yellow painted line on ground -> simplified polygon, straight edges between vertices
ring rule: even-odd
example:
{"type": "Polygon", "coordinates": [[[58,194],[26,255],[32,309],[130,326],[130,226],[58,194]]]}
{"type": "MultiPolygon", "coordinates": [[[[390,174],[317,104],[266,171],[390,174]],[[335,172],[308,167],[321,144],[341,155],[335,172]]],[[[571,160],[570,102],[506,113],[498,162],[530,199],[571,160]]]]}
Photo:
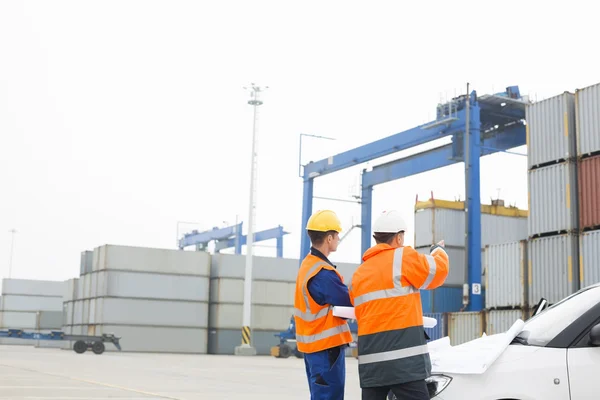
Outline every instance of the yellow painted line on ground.
{"type": "Polygon", "coordinates": [[[183,400],[178,398],[161,395],[156,393],[148,392],[116,385],[100,382],[85,379],[69,376],[44,372],[27,368],[13,366],[4,364],[0,364],[0,366],[16,369],[24,371],[32,372],[44,375],[68,379],[72,380],[110,388],[118,389],[138,394],[142,394],[147,396],[151,396],[164,399],[173,400],[183,400]]]}

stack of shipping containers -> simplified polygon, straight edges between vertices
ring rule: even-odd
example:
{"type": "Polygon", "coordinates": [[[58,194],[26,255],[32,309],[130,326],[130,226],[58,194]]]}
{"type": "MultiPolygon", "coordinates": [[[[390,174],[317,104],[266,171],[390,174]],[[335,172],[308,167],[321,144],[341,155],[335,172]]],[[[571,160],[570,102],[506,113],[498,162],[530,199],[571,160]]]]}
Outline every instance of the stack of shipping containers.
{"type": "Polygon", "coordinates": [[[579,251],[580,273],[580,286],[585,287],[600,282],[600,83],[577,91],[575,97],[576,107],[577,142],[578,166],[579,221],[580,233],[579,251]]]}
{"type": "Polygon", "coordinates": [[[530,307],[535,306],[543,296],[552,304],[571,294],[579,288],[578,225],[576,130],[575,96],[571,93],[565,93],[528,105],[526,110],[528,155],[529,216],[528,233],[529,237],[528,252],[528,300],[530,307]]]}
{"type": "MultiPolygon", "coordinates": [[[[427,201],[417,202],[415,206],[415,249],[421,253],[428,254],[431,245],[443,239],[451,262],[450,273],[443,287],[430,291],[421,291],[423,310],[426,316],[436,318],[441,326],[446,326],[452,343],[457,344],[479,337],[485,330],[484,314],[459,312],[463,308],[462,287],[466,280],[467,265],[466,264],[465,223],[464,202],[433,199],[427,201]]],[[[505,207],[500,199],[489,205],[482,205],[482,267],[485,266],[484,251],[487,245],[523,240],[527,239],[527,211],[512,207],[505,207]]],[[[484,277],[482,277],[484,297],[487,290],[484,277]]],[[[440,335],[447,334],[442,331],[440,335]]]]}
{"type": "MultiPolygon", "coordinates": [[[[76,334],[97,335],[112,333],[121,338],[120,343],[124,351],[186,353],[207,353],[207,347],[210,253],[200,252],[107,245],[94,249],[92,268],[84,261],[84,273],[76,284],[76,297],[73,301],[72,318],[67,311],[66,320],[73,320],[70,331],[76,334]]],[[[107,351],[115,350],[113,345],[105,347],[107,351]]]]}
{"type": "MultiPolygon", "coordinates": [[[[2,279],[2,303],[0,307],[0,329],[20,329],[35,332],[47,333],[53,330],[60,330],[62,325],[62,297],[66,283],[61,281],[50,281],[19,279],[2,279]]],[[[19,345],[36,345],[42,347],[59,347],[57,343],[53,343],[12,338],[0,338],[0,344],[19,345]]]]}

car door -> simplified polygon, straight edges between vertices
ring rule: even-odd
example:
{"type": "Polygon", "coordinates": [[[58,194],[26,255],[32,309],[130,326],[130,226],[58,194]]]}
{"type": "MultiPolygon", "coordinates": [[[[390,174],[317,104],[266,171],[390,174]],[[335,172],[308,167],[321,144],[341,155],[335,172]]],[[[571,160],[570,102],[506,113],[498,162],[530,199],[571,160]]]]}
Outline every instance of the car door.
{"type": "Polygon", "coordinates": [[[576,344],[568,349],[567,355],[569,382],[571,396],[571,400],[581,400],[596,399],[600,398],[600,389],[598,385],[598,371],[600,371],[600,347],[594,346],[590,343],[590,332],[592,327],[596,325],[599,321],[598,319],[592,326],[587,327],[576,344]]]}

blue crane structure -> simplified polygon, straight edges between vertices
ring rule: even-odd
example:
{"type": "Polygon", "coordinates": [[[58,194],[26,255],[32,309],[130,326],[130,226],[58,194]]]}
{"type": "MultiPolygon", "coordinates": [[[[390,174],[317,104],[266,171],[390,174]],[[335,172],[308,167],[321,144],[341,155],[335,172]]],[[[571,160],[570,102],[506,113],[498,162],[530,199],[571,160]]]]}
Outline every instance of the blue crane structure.
{"type": "MultiPolygon", "coordinates": [[[[451,137],[451,143],[407,157],[373,167],[371,171],[363,170],[361,176],[361,255],[369,248],[371,243],[372,199],[373,186],[461,162],[465,162],[467,259],[469,294],[467,311],[480,311],[483,306],[481,291],[481,214],[480,191],[480,157],[524,145],[527,139],[525,117],[526,100],[521,97],[518,86],[510,86],[504,92],[478,97],[475,91],[459,96],[444,104],[438,104],[435,120],[408,130],[303,166],[303,190],[302,227],[306,226],[313,209],[313,184],[315,178],[446,137],[451,137]]],[[[310,251],[310,243],[306,235],[302,235],[300,261],[310,251]]]]}
{"type": "MultiPolygon", "coordinates": [[[[247,235],[242,235],[242,222],[235,225],[223,228],[213,227],[213,229],[202,232],[195,230],[184,235],[179,241],[179,249],[183,250],[186,247],[195,245],[197,250],[206,250],[208,245],[211,241],[215,241],[215,252],[219,252],[224,249],[233,247],[237,255],[241,254],[241,247],[247,243],[247,235]]],[[[277,227],[253,233],[255,242],[276,239],[277,258],[283,258],[283,236],[290,233],[283,230],[282,225],[277,227]]]]}

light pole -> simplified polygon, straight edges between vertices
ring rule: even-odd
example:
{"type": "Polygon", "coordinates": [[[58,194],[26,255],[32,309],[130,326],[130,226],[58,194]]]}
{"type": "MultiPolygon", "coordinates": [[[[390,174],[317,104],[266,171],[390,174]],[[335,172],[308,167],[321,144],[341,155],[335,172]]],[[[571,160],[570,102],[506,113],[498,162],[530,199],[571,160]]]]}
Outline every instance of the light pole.
{"type": "Polygon", "coordinates": [[[250,87],[243,88],[250,91],[250,99],[247,103],[253,106],[254,115],[252,143],[250,191],[248,228],[246,248],[247,248],[245,269],[242,334],[242,345],[235,348],[234,355],[256,355],[256,350],[251,343],[251,308],[252,290],[253,244],[254,240],[256,200],[257,160],[257,137],[258,115],[258,107],[264,103],[259,99],[260,92],[269,87],[262,88],[252,83],[250,87]]]}
{"type": "Polygon", "coordinates": [[[8,232],[12,234],[11,243],[10,257],[9,266],[9,280],[12,276],[12,263],[13,259],[14,245],[15,235],[17,232],[17,230],[13,228],[8,232]]]}

